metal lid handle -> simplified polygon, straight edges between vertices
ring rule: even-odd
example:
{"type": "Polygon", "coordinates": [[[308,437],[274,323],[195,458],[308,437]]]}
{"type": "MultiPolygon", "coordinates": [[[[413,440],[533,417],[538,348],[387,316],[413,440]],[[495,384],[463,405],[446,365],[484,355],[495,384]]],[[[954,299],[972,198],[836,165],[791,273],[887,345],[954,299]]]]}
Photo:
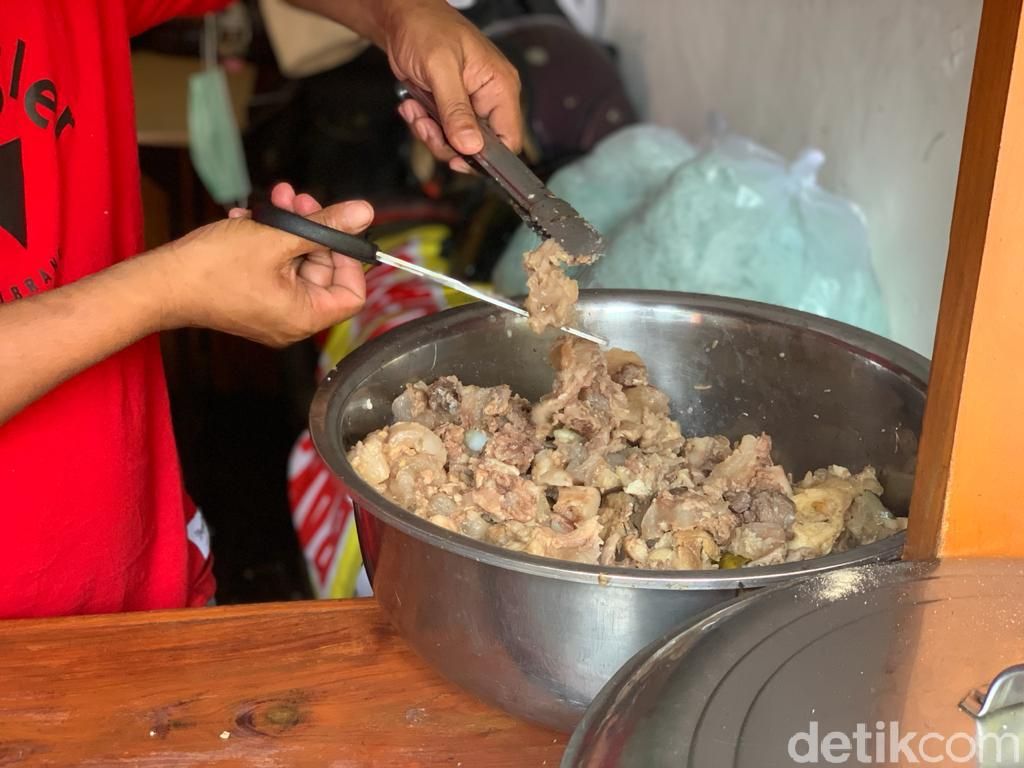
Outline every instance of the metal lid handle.
{"type": "Polygon", "coordinates": [[[959,707],[977,720],[1002,710],[1024,705],[1024,663],[1007,668],[997,675],[990,684],[971,691],[960,703],[959,707]]]}

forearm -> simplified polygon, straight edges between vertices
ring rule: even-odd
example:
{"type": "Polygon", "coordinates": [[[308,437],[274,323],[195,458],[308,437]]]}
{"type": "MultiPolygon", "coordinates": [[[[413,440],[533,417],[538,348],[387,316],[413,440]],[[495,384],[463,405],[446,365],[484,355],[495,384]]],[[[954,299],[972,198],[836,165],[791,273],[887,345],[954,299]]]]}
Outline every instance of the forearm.
{"type": "Polygon", "coordinates": [[[0,367],[4,371],[0,384],[0,425],[64,381],[144,337],[163,328],[166,324],[161,302],[160,280],[145,256],[120,264],[64,287],[10,304],[0,305],[0,367]]]}
{"type": "MultiPolygon", "coordinates": [[[[383,49],[386,48],[387,30],[391,15],[401,10],[400,6],[425,0],[286,0],[292,5],[318,14],[338,22],[383,49]]],[[[426,0],[426,2],[443,2],[443,0],[426,0]]]]}

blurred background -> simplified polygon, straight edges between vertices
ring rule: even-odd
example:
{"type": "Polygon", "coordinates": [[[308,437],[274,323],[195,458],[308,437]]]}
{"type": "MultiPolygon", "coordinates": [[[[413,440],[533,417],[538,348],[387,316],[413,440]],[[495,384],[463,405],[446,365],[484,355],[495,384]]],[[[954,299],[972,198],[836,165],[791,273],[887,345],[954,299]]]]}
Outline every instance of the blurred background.
{"type": "MultiPolygon", "coordinates": [[[[930,357],[981,6],[981,0],[864,0],[848,4],[829,0],[452,0],[454,5],[493,39],[520,70],[528,135],[525,156],[536,172],[607,233],[611,244],[599,283],[606,287],[669,287],[784,304],[860,325],[930,357]]],[[[193,161],[197,134],[189,129],[189,80],[203,69],[203,34],[214,30],[216,63],[224,72],[253,198],[263,197],[276,181],[287,180],[326,203],[356,197],[369,199],[378,210],[372,234],[392,252],[514,295],[520,287],[517,257],[534,243],[500,195],[482,179],[457,177],[435,163],[409,135],[395,110],[394,81],[385,56],[342,28],[294,10],[282,0],[245,0],[209,20],[176,21],[132,42],[147,242],[156,246],[224,215],[193,161]]],[[[162,339],[185,481],[210,524],[221,603],[365,595],[347,495],[316,457],[305,432],[309,401],[320,377],[353,347],[402,322],[449,307],[459,298],[374,269],[365,311],[352,322],[287,350],[276,351],[211,332],[188,329],[162,339]]]]}

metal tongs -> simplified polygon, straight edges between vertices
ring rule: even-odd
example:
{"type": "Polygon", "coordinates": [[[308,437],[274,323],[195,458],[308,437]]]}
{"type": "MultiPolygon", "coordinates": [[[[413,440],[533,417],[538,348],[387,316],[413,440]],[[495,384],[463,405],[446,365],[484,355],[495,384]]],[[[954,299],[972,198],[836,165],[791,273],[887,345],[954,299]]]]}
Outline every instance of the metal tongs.
{"type": "MultiPolygon", "coordinates": [[[[479,154],[465,157],[467,162],[494,180],[509,197],[513,207],[526,224],[543,239],[555,239],[571,258],[571,264],[590,264],[603,254],[605,246],[603,237],[567,202],[555,196],[539,178],[510,150],[492,132],[484,119],[479,120],[485,145],[479,154]]],[[[425,91],[410,83],[399,83],[397,92],[400,99],[413,99],[422,105],[428,113],[438,124],[442,124],[433,98],[425,91]]]]}
{"type": "MultiPolygon", "coordinates": [[[[590,264],[603,252],[603,239],[571,206],[553,195],[516,155],[506,148],[482,119],[480,125],[485,145],[481,153],[464,159],[493,178],[510,197],[514,208],[528,225],[543,238],[555,238],[575,264],[590,264]]],[[[522,307],[448,276],[384,253],[373,242],[318,223],[271,205],[256,205],[253,210],[253,220],[290,233],[372,266],[382,264],[414,274],[527,318],[530,314],[522,307]]],[[[402,83],[398,90],[400,98],[416,98],[434,119],[439,119],[432,97],[410,84],[402,83]]],[[[575,328],[563,327],[561,331],[600,345],[606,345],[608,340],[575,328]]]]}

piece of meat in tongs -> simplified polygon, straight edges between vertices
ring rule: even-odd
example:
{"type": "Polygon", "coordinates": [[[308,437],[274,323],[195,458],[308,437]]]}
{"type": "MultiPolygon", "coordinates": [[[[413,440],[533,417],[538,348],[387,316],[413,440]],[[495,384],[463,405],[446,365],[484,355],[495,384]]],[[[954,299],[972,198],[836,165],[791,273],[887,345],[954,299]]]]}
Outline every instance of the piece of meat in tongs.
{"type": "MultiPolygon", "coordinates": [[[[554,240],[567,255],[566,264],[573,266],[588,266],[604,254],[605,242],[600,233],[567,202],[553,194],[543,182],[509,149],[497,137],[489,127],[486,120],[480,119],[480,126],[484,141],[484,148],[478,154],[463,156],[468,163],[495,181],[508,197],[513,207],[526,224],[544,240],[554,240]]],[[[428,92],[409,82],[398,84],[397,91],[400,99],[415,99],[439,125],[442,124],[433,98],[428,92]]],[[[582,334],[568,328],[562,328],[567,332],[593,340],[592,334],[582,334]]]]}

